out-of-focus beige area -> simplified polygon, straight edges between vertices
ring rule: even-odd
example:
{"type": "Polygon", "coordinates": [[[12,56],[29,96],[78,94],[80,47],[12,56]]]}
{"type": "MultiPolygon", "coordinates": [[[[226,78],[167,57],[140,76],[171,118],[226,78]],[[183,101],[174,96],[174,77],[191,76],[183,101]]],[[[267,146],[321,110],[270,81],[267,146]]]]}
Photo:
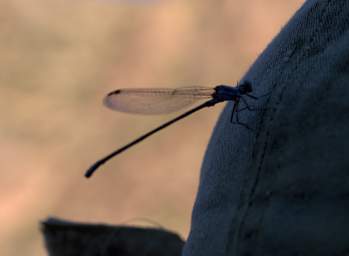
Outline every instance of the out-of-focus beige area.
{"type": "Polygon", "coordinates": [[[89,181],[83,177],[84,171],[97,159],[174,116],[138,116],[110,111],[101,104],[102,99],[109,91],[122,87],[172,87],[194,85],[213,86],[220,83],[235,84],[301,4],[301,0],[206,1],[168,0],[80,0],[71,1],[37,0],[2,0],[0,4],[0,66],[0,111],[1,115],[0,136],[0,158],[1,168],[0,191],[0,255],[45,255],[38,223],[49,215],[79,221],[104,222],[112,224],[122,223],[143,225],[144,222],[131,220],[135,218],[148,218],[186,237],[189,232],[191,213],[199,178],[200,165],[212,130],[223,105],[204,110],[164,130],[104,165],[89,181]]]}

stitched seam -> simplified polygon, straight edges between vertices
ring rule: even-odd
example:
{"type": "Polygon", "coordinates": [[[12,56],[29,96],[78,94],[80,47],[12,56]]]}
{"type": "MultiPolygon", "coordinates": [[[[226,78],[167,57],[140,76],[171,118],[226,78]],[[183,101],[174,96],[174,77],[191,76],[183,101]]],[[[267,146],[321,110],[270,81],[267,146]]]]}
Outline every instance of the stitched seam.
{"type": "MultiPolygon", "coordinates": [[[[285,84],[281,89],[277,102],[275,103],[271,113],[269,121],[264,122],[269,124],[269,129],[266,129],[266,133],[265,140],[262,151],[257,170],[253,184],[249,194],[248,195],[248,202],[246,208],[242,214],[240,220],[237,224],[238,224],[235,235],[233,241],[233,249],[238,256],[239,249],[238,240],[239,242],[242,229],[245,224],[246,217],[248,213],[250,208],[253,204],[254,195],[258,185],[261,173],[262,168],[269,143],[270,137],[270,126],[273,122],[275,118],[275,114],[279,108],[282,101],[285,93],[288,88],[285,84]]],[[[322,24],[322,19],[320,21],[320,25],[314,30],[313,35],[310,39],[308,43],[309,47],[314,46],[315,36],[319,32],[319,28],[322,24]]],[[[328,0],[326,6],[325,4],[321,12],[320,17],[323,17],[326,12],[328,7],[332,0],[328,0]]],[[[302,58],[306,57],[307,53],[305,50],[302,55],[298,58],[301,60],[302,58]]],[[[298,65],[297,64],[294,69],[290,74],[298,70],[298,65]]],[[[257,139],[254,146],[254,152],[257,147],[257,139]]],[[[289,80],[289,76],[285,77],[285,81],[289,80]]],[[[261,220],[257,223],[261,223],[263,218],[261,220]]],[[[282,77],[283,72],[279,75],[282,77]]],[[[305,43],[301,46],[304,47],[305,43]]],[[[260,134],[258,132],[258,137],[260,134]]]]}
{"type": "MultiPolygon", "coordinates": [[[[276,116],[275,115],[280,105],[283,101],[284,96],[286,95],[287,89],[289,89],[289,86],[284,85],[282,88],[277,101],[274,106],[272,113],[269,120],[269,128],[266,133],[266,137],[265,142],[263,146],[261,157],[257,168],[257,172],[255,181],[253,185],[249,199],[245,217],[243,220],[243,224],[244,224],[247,214],[250,208],[253,204],[255,193],[258,185],[264,162],[268,147],[270,143],[270,137],[271,135],[270,130],[270,126],[274,121],[276,116]]],[[[311,49],[316,47],[315,39],[318,34],[323,24],[323,18],[328,10],[328,6],[331,4],[332,0],[328,0],[326,5],[324,5],[322,12],[321,10],[319,26],[317,26],[312,35],[308,43],[303,44],[302,47],[306,46],[311,49]]],[[[298,57],[300,62],[307,57],[307,51],[305,51],[298,57]]],[[[295,68],[289,74],[295,73],[299,69],[299,65],[295,65],[295,68]]],[[[259,226],[263,222],[264,214],[259,220],[257,226],[259,226]]],[[[286,76],[284,81],[289,80],[290,76],[286,76]]],[[[256,245],[260,239],[256,238],[256,245]]],[[[301,83],[298,83],[298,88],[299,88],[301,83]]],[[[260,248],[257,245],[256,248],[260,248]]]]}

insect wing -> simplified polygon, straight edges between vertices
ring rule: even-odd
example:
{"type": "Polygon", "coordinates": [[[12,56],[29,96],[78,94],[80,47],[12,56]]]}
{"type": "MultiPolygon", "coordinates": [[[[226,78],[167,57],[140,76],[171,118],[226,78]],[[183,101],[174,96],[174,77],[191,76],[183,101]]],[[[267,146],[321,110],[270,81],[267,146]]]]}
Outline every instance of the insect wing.
{"type": "Polygon", "coordinates": [[[215,89],[207,87],[184,87],[182,88],[173,89],[163,88],[155,88],[133,89],[122,89],[111,92],[104,98],[104,104],[109,108],[118,111],[139,114],[164,114],[177,111],[189,106],[198,101],[212,98],[212,95],[215,89]]]}

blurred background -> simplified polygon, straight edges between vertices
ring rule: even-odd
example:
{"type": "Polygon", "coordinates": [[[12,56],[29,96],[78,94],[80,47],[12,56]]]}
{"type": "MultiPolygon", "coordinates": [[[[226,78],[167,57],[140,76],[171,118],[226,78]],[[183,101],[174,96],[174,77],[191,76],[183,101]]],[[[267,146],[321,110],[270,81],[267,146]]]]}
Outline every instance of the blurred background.
{"type": "Polygon", "coordinates": [[[102,99],[109,91],[125,87],[173,87],[194,85],[213,86],[221,83],[234,84],[240,79],[261,52],[303,2],[299,0],[280,1],[276,0],[228,1],[204,0],[84,0],[65,1],[59,0],[2,0],[0,4],[0,57],[0,111],[1,115],[0,136],[0,162],[1,166],[0,195],[1,204],[0,211],[0,255],[46,255],[39,229],[39,221],[49,216],[56,216],[76,221],[150,225],[133,218],[148,218],[178,233],[186,240],[190,226],[191,211],[197,189],[201,162],[213,127],[224,104],[200,112],[164,130],[104,165],[89,181],[83,177],[85,170],[99,158],[176,115],[146,117],[110,111],[101,104],[102,99]]]}

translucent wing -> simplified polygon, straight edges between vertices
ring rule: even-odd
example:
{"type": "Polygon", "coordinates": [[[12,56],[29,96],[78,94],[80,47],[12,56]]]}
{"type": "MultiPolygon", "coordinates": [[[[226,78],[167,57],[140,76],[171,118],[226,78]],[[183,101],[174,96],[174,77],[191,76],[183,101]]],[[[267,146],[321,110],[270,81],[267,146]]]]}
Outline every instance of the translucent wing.
{"type": "Polygon", "coordinates": [[[200,100],[213,98],[211,97],[214,92],[214,88],[202,87],[184,87],[182,88],[173,89],[161,88],[128,89],[120,89],[112,92],[107,95],[104,100],[104,103],[107,107],[117,111],[140,114],[162,114],[174,112],[184,108],[200,100]]]}

